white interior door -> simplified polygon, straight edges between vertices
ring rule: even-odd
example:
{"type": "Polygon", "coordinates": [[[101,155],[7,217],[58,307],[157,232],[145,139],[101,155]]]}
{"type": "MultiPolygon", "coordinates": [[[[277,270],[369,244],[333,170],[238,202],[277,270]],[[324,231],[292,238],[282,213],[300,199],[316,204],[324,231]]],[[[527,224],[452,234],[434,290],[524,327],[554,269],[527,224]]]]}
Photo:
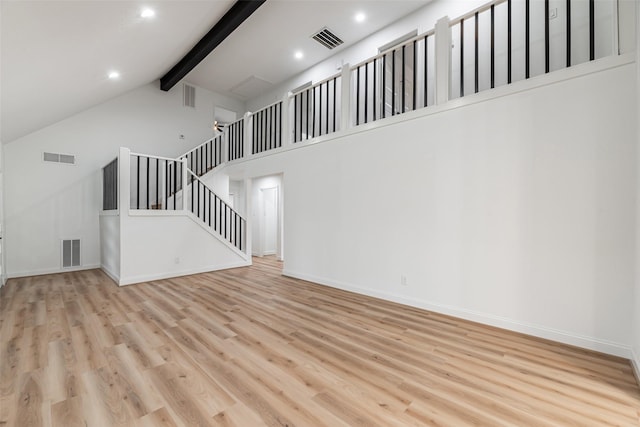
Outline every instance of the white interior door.
{"type": "Polygon", "coordinates": [[[265,255],[277,254],[278,219],[278,190],[277,186],[272,188],[265,188],[261,189],[262,194],[263,206],[262,212],[263,214],[263,226],[262,253],[265,255]]]}

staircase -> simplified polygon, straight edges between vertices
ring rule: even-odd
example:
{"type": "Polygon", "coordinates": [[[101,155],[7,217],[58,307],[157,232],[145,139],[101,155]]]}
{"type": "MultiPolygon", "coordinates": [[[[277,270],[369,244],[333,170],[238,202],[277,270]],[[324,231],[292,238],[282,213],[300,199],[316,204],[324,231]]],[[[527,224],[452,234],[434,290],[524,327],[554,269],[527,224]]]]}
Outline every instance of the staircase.
{"type": "Polygon", "coordinates": [[[175,159],[139,153],[132,153],[126,148],[121,148],[119,156],[103,168],[103,210],[100,217],[102,256],[102,268],[120,285],[128,284],[246,265],[251,263],[247,222],[245,218],[230,205],[206,183],[205,175],[221,165],[225,150],[222,144],[229,139],[223,134],[207,141],[175,159]]]}

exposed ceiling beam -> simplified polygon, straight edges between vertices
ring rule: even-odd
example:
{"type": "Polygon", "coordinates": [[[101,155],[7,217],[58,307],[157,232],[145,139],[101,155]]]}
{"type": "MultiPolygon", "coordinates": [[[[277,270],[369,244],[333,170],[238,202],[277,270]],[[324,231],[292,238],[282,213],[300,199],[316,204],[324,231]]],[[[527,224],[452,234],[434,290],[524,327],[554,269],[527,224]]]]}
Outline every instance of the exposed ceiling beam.
{"type": "Polygon", "coordinates": [[[225,39],[267,0],[238,0],[231,8],[214,26],[173,68],[160,79],[161,85],[160,86],[163,91],[168,91],[183,78],[194,68],[225,39]]]}

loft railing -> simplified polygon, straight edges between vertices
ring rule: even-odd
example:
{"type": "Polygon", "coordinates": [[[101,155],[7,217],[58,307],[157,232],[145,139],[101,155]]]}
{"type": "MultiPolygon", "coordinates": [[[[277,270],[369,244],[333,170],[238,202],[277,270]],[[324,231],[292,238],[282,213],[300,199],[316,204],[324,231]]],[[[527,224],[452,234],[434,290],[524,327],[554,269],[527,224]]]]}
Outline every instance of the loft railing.
{"type": "Polygon", "coordinates": [[[549,72],[617,53],[615,30],[608,31],[602,30],[608,20],[617,25],[616,10],[617,1],[565,0],[561,2],[533,1],[496,0],[449,22],[453,48],[451,54],[451,98],[461,97],[549,72]]]}
{"type": "Polygon", "coordinates": [[[118,209],[118,158],[116,158],[104,167],[103,168],[103,210],[105,211],[118,209]]]}
{"type": "Polygon", "coordinates": [[[283,135],[283,102],[279,101],[251,114],[252,144],[250,153],[255,154],[282,147],[283,135]]]}
{"type": "Polygon", "coordinates": [[[352,106],[355,126],[400,114],[433,104],[434,84],[434,57],[435,31],[432,30],[406,41],[400,45],[362,62],[351,68],[354,89],[352,91],[354,95],[352,106]]]}
{"type": "Polygon", "coordinates": [[[187,170],[187,176],[189,181],[191,181],[190,190],[191,195],[188,199],[186,209],[193,213],[197,217],[207,226],[241,251],[246,247],[246,220],[238,213],[218,196],[190,170],[187,170]]]}
{"type": "Polygon", "coordinates": [[[131,153],[130,170],[130,209],[141,210],[177,210],[183,208],[180,193],[183,186],[183,170],[186,159],[180,160],[134,153],[131,153]]]}
{"type": "Polygon", "coordinates": [[[341,90],[341,74],[337,74],[315,84],[310,87],[291,94],[289,103],[293,103],[293,142],[297,143],[305,140],[335,132],[340,129],[342,88],[341,90]]]}
{"type": "Polygon", "coordinates": [[[230,161],[240,159],[244,157],[244,143],[245,139],[244,118],[230,124],[225,127],[225,133],[227,137],[227,142],[228,146],[227,151],[228,160],[230,161]]]}

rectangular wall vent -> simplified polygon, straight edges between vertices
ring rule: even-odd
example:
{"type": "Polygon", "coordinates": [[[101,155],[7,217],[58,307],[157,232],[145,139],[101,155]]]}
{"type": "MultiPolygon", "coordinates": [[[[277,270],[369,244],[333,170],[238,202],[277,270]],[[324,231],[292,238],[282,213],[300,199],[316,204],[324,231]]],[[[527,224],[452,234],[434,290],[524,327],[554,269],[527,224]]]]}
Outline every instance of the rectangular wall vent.
{"type": "Polygon", "coordinates": [[[183,106],[189,107],[191,108],[195,108],[195,102],[196,88],[193,86],[184,83],[183,88],[183,106]]]}
{"type": "Polygon", "coordinates": [[[45,152],[43,154],[43,160],[47,162],[62,163],[66,164],[75,165],[75,156],[73,155],[55,153],[45,152]]]}
{"type": "Polygon", "coordinates": [[[310,36],[315,40],[324,46],[329,49],[333,49],[338,46],[345,43],[329,29],[326,27],[321,30],[315,34],[310,36]]]}
{"type": "Polygon", "coordinates": [[[62,267],[65,268],[77,267],[81,265],[80,262],[80,239],[69,239],[67,240],[62,240],[62,267]]]}

